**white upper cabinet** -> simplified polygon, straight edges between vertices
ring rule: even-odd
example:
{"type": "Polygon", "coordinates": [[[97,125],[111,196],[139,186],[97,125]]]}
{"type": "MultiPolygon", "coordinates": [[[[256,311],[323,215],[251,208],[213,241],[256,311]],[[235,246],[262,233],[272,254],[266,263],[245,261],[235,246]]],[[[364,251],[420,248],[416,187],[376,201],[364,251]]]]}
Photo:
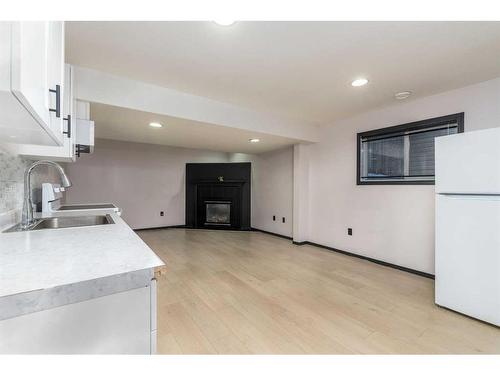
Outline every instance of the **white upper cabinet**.
{"type": "Polygon", "coordinates": [[[74,88],[73,71],[72,67],[66,63],[65,68],[63,98],[62,105],[63,141],[63,146],[44,146],[28,144],[29,145],[16,145],[11,147],[16,153],[36,159],[46,159],[54,161],[73,162],[76,158],[75,142],[77,134],[76,129],[77,118],[76,113],[76,102],[73,95],[74,88]]]}
{"type": "Polygon", "coordinates": [[[0,142],[4,142],[24,144],[49,145],[61,146],[63,142],[63,107],[62,99],[64,88],[64,22],[32,22],[0,22],[0,142]]]}
{"type": "Polygon", "coordinates": [[[64,92],[66,88],[65,81],[65,51],[64,47],[65,43],[64,36],[64,22],[59,21],[49,22],[48,28],[49,32],[47,56],[48,66],[48,80],[50,93],[49,98],[49,107],[57,111],[51,110],[49,125],[51,130],[55,135],[60,145],[64,137],[63,132],[64,126],[63,122],[64,104],[64,92]]]}
{"type": "Polygon", "coordinates": [[[12,92],[16,97],[38,122],[45,125],[49,123],[49,101],[48,62],[47,57],[49,30],[47,22],[14,22],[12,25],[12,48],[11,65],[12,69],[11,74],[11,88],[12,92]]]}

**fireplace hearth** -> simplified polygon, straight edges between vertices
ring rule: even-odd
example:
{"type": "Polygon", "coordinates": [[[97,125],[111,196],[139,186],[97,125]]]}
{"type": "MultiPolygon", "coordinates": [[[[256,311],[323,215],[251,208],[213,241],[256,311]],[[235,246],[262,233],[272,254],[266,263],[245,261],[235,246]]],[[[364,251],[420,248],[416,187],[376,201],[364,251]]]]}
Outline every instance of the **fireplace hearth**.
{"type": "Polygon", "coordinates": [[[250,185],[251,163],[188,163],[186,167],[186,227],[191,228],[245,230],[250,230],[250,185]]]}

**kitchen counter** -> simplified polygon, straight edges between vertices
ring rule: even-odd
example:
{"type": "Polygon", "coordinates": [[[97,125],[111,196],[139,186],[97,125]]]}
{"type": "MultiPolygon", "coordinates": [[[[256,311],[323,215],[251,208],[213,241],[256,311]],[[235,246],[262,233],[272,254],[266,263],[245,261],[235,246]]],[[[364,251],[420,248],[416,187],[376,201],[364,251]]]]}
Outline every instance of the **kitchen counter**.
{"type": "Polygon", "coordinates": [[[165,265],[121,218],[115,210],[100,210],[55,212],[48,216],[79,216],[110,215],[114,223],[92,226],[0,233],[0,354],[150,354],[156,352],[156,289],[155,268],[165,265]]]}
{"type": "Polygon", "coordinates": [[[66,285],[147,269],[154,268],[165,264],[154,253],[115,212],[106,211],[98,212],[94,211],[60,212],[52,216],[81,216],[105,213],[110,214],[115,224],[81,227],[37,230],[33,231],[9,233],[0,233],[0,298],[7,296],[66,285]]]}

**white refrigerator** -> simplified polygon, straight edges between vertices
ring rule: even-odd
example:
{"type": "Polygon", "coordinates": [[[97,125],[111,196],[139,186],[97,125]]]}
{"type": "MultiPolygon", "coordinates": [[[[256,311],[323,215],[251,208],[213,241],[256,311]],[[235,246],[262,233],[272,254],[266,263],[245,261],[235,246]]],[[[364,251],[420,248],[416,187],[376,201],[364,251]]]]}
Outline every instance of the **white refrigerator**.
{"type": "Polygon", "coordinates": [[[435,300],[436,304],[495,325],[500,326],[500,127],[436,138],[435,143],[436,204],[435,269],[435,300]]]}

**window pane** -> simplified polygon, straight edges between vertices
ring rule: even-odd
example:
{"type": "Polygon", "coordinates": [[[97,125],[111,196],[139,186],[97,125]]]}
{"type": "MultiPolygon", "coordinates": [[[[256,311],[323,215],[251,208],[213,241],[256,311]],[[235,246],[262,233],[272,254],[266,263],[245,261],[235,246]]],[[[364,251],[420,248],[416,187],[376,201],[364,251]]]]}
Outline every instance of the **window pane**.
{"type": "Polygon", "coordinates": [[[456,133],[458,129],[454,128],[450,129],[445,128],[421,133],[411,134],[409,136],[409,176],[434,176],[435,172],[435,144],[434,140],[436,137],[456,133]]]}
{"type": "Polygon", "coordinates": [[[364,177],[389,177],[404,176],[404,136],[391,138],[369,141],[363,143],[363,151],[366,156],[366,165],[364,177]]]}
{"type": "Polygon", "coordinates": [[[435,175],[435,138],[458,133],[462,128],[463,114],[446,116],[447,121],[438,122],[442,118],[429,119],[428,125],[422,122],[416,126],[412,123],[358,134],[358,142],[360,142],[360,152],[358,160],[359,181],[370,183],[407,183],[433,183],[435,175]],[[454,116],[458,117],[456,121],[449,119],[454,116]]]}

